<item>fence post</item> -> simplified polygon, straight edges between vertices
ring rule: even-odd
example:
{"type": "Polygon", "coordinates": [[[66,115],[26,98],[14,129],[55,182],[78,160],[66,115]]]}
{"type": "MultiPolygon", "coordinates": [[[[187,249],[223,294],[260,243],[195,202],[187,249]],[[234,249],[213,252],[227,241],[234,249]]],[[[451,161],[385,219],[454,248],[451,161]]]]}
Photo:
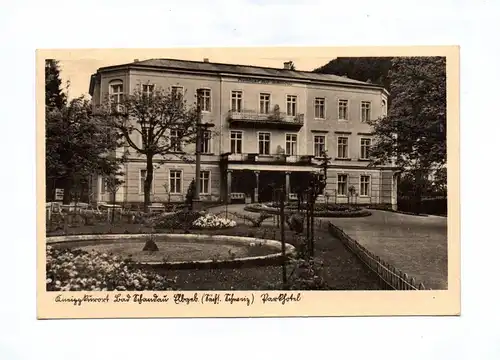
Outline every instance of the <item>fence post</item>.
{"type": "Polygon", "coordinates": [[[409,279],[407,274],[405,272],[403,276],[405,290],[409,289],[408,288],[408,283],[409,279]]]}
{"type": "Polygon", "coordinates": [[[416,290],[417,288],[416,279],[413,277],[412,276],[410,283],[411,284],[413,288],[412,290],[416,290]]]}
{"type": "Polygon", "coordinates": [[[398,278],[397,279],[397,290],[403,290],[403,275],[402,271],[398,270],[397,273],[398,278]]]}

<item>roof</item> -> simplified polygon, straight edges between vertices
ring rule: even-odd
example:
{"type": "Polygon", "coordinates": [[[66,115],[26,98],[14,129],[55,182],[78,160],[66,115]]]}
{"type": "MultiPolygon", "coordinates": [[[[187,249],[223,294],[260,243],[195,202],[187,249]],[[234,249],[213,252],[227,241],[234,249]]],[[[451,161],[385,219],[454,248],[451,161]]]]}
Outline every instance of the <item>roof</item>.
{"type": "Polygon", "coordinates": [[[220,74],[234,74],[272,77],[319,82],[329,82],[339,84],[359,85],[365,87],[383,89],[383,87],[375,84],[360,81],[341,76],[330,74],[325,74],[306,71],[298,71],[281,68],[262,67],[258,66],[218,63],[199,61],[172,59],[164,59],[152,59],[141,61],[137,61],[130,63],[99,68],[98,72],[124,68],[146,68],[169,69],[181,70],[195,72],[210,72],[220,74]]]}

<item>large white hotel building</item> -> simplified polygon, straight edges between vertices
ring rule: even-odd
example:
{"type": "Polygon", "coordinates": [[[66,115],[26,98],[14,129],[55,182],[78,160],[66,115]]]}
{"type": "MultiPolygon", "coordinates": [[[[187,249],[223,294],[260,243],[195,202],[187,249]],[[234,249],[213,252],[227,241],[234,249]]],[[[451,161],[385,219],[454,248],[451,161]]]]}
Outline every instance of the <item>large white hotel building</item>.
{"type": "MultiPolygon", "coordinates": [[[[201,161],[201,200],[206,201],[243,200],[255,202],[270,200],[277,185],[285,187],[289,197],[294,199],[294,189],[304,178],[305,173],[319,170],[320,157],[324,150],[331,159],[325,191],[331,202],[343,203],[348,201],[349,188],[354,187],[358,204],[385,204],[394,208],[397,204],[397,172],[393,166],[369,166],[368,153],[373,137],[368,121],[386,115],[388,92],[380,86],[333,75],[291,70],[289,61],[281,68],[270,68],[254,66],[213,63],[206,59],[200,62],[169,59],[152,59],[101,68],[91,77],[89,92],[95,105],[99,104],[103,97],[111,95],[117,98],[138,88],[147,91],[155,87],[184,92],[188,104],[195,102],[197,91],[201,91],[202,122],[213,124],[213,134],[203,141],[201,161]]],[[[151,200],[156,201],[183,201],[191,180],[195,178],[195,164],[182,161],[179,157],[173,155],[155,170],[151,200]]],[[[132,152],[124,168],[124,183],[117,195],[117,202],[132,203],[142,202],[146,164],[144,158],[132,152]]],[[[99,201],[109,201],[110,197],[102,183],[102,179],[98,178],[93,181],[93,193],[97,195],[99,201]]],[[[194,145],[187,145],[184,151],[194,153],[194,145]]]]}

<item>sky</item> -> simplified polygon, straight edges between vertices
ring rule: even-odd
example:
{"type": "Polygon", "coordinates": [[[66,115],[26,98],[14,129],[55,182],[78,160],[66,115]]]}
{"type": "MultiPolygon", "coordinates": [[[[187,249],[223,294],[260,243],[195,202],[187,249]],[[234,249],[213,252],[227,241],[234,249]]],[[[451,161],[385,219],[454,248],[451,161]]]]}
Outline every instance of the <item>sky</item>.
{"type": "Polygon", "coordinates": [[[234,48],[224,48],[188,49],[184,49],[128,50],[123,49],[107,50],[91,50],[57,51],[53,54],[54,58],[60,61],[61,77],[64,86],[69,80],[70,84],[68,94],[69,98],[75,98],[83,95],[88,96],[90,77],[99,67],[122,64],[132,62],[136,59],[143,60],[154,58],[170,58],[200,61],[207,57],[211,62],[218,62],[271,67],[282,68],[285,61],[293,61],[297,70],[311,71],[325,64],[336,56],[332,53],[324,52],[320,54],[313,51],[309,52],[299,48],[293,48],[284,50],[279,48],[244,48],[240,49],[234,48]]]}

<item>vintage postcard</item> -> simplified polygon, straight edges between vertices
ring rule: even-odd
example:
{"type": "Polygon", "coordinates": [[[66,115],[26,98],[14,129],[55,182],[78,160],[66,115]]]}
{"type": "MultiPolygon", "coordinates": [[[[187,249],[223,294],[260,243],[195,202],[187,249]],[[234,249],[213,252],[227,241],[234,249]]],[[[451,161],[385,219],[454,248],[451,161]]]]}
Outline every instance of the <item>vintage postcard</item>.
{"type": "Polygon", "coordinates": [[[350,316],[381,315],[460,315],[459,154],[459,50],[457,46],[428,47],[386,47],[138,49],[58,49],[37,51],[37,188],[38,224],[37,304],[39,319],[75,318],[350,316]]]}

